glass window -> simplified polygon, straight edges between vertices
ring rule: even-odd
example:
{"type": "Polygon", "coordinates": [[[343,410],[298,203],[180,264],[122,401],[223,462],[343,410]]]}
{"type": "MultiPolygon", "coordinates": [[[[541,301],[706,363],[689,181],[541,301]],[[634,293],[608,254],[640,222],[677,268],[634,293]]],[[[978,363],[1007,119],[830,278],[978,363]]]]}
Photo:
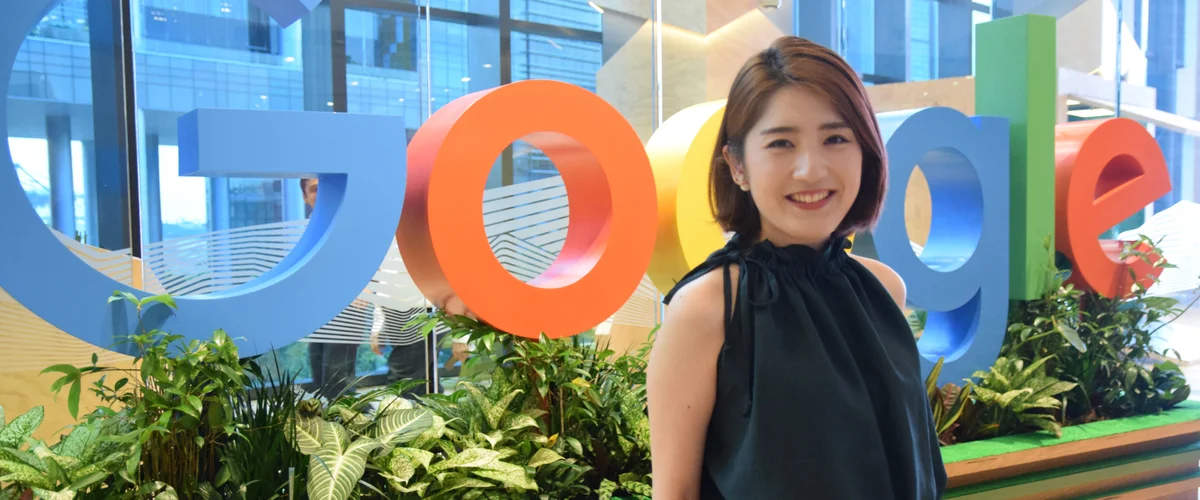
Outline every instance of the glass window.
{"type": "MultiPolygon", "coordinates": [[[[89,19],[85,0],[67,0],[52,9],[31,31],[19,50],[9,83],[8,143],[18,178],[36,212],[48,226],[66,237],[99,246],[100,225],[96,205],[98,189],[109,187],[120,190],[120,186],[98,186],[97,182],[108,178],[95,172],[93,126],[92,90],[90,56],[89,19]]],[[[127,223],[118,218],[105,225],[106,232],[128,233],[127,223]]],[[[119,236],[110,250],[120,250],[128,247],[128,241],[119,236]]]]}
{"type": "Polygon", "coordinates": [[[510,0],[512,19],[527,21],[535,23],[594,31],[600,31],[602,27],[602,15],[603,9],[594,2],[579,0],[510,0]]]}

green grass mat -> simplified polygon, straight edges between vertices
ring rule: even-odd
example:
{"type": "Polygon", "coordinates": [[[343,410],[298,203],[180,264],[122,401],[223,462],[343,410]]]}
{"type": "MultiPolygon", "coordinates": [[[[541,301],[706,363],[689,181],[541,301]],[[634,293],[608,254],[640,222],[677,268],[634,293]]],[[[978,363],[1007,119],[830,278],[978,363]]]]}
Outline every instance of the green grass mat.
{"type": "Polygon", "coordinates": [[[1110,420],[1081,425],[1065,427],[1061,439],[1046,433],[1035,433],[1003,437],[948,446],[941,449],[944,463],[948,464],[1032,449],[1109,436],[1196,420],[1200,420],[1200,401],[1186,401],[1173,409],[1157,415],[1149,415],[1110,420]]]}

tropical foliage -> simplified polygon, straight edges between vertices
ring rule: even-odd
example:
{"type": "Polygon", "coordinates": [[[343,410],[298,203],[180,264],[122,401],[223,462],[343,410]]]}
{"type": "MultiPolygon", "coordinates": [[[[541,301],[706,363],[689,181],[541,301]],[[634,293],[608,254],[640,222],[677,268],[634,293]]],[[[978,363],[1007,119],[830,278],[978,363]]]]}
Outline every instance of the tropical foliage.
{"type": "MultiPolygon", "coordinates": [[[[1168,359],[1174,351],[1153,349],[1157,332],[1187,310],[1175,298],[1151,296],[1131,270],[1128,282],[1130,291],[1125,297],[1109,298],[1079,289],[1069,282],[1069,264],[1060,258],[1047,264],[1054,279],[1051,289],[1040,299],[1015,302],[1010,310],[1009,323],[999,359],[990,370],[976,372],[955,402],[961,411],[950,411],[947,403],[958,388],[951,383],[940,390],[935,389],[936,369],[927,384],[943,445],[1033,431],[1060,434],[1062,426],[1161,412],[1187,399],[1191,391],[1178,365],[1168,359]]],[[[1137,258],[1159,270],[1174,267],[1163,260],[1152,241],[1143,238],[1126,244],[1120,259],[1137,258]]]]}
{"type": "MultiPolygon", "coordinates": [[[[99,366],[97,355],[85,366],[54,365],[43,372],[57,374],[51,390],[65,395],[69,412],[79,420],[81,392],[88,389],[102,403],[51,445],[34,437],[45,412],[39,407],[7,422],[0,410],[0,500],[35,496],[50,499],[294,499],[575,499],[650,498],[651,460],[645,385],[649,338],[632,352],[619,353],[595,344],[590,334],[561,339],[522,339],[471,319],[437,313],[414,320],[425,335],[440,323],[474,349],[462,372],[471,374],[439,393],[405,398],[421,382],[403,381],[390,386],[319,400],[306,395],[295,383],[301,369],[280,366],[279,356],[240,358],[234,340],[220,330],[204,342],[141,327],[142,314],[151,308],[175,308],[170,296],[139,298],[118,292],[110,301],[126,301],[137,307],[139,326],[123,348],[134,355],[132,366],[99,366]]],[[[1013,302],[1002,350],[994,365],[957,384],[936,385],[943,365],[939,360],[926,380],[926,391],[939,440],[945,445],[1028,432],[1060,434],[1064,426],[1164,411],[1188,398],[1191,390],[1169,351],[1154,350],[1156,332],[1188,308],[1173,299],[1152,296],[1130,276],[1130,294],[1114,300],[1074,288],[1056,262],[1053,287],[1039,300],[1013,302]]],[[[1127,246],[1125,255],[1161,268],[1170,267],[1145,240],[1127,246]]],[[[925,311],[913,311],[908,318],[918,340],[928,321],[925,311]]]]}

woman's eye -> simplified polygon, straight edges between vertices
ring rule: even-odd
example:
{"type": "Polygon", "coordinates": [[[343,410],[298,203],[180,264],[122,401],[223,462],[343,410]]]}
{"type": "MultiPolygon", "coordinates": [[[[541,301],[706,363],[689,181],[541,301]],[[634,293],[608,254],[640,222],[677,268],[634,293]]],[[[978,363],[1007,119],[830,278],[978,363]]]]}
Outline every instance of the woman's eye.
{"type": "Polygon", "coordinates": [[[769,143],[767,146],[769,148],[786,147],[790,147],[792,145],[790,141],[783,139],[779,139],[769,143]]]}
{"type": "Polygon", "coordinates": [[[835,135],[826,139],[826,144],[836,144],[849,143],[850,141],[845,137],[841,135],[835,135]]]}

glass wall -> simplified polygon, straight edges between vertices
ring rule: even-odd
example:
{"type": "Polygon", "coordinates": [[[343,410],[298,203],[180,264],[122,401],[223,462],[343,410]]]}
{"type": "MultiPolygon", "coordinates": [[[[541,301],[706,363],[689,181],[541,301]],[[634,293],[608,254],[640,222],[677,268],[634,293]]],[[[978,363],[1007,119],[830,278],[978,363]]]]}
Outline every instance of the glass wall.
{"type": "MultiPolygon", "coordinates": [[[[403,116],[408,138],[443,105],[465,95],[520,80],[553,78],[616,98],[634,80],[642,90],[651,87],[650,66],[610,60],[620,51],[650,55],[650,39],[629,40],[626,24],[612,22],[597,3],[577,0],[327,0],[292,25],[282,26],[251,0],[123,0],[112,5],[128,5],[130,34],[112,43],[112,25],[121,11],[96,12],[107,1],[63,0],[31,31],[17,59],[10,85],[9,141],[18,175],[33,206],[49,227],[88,244],[141,257],[148,289],[182,296],[219,292],[249,281],[277,264],[301,235],[311,208],[305,201],[305,189],[319,189],[315,182],[278,179],[180,177],[177,119],[196,108],[338,112],[403,116]],[[92,80],[117,74],[128,66],[134,79],[128,88],[93,87],[92,80]],[[93,42],[97,15],[102,16],[106,44],[93,42]],[[110,132],[114,130],[137,131],[129,139],[110,132]],[[92,67],[96,54],[103,54],[104,66],[92,67]],[[124,61],[122,43],[126,43],[133,58],[124,61]]],[[[397,284],[374,281],[353,305],[307,340],[273,350],[280,365],[314,387],[365,376],[364,384],[375,385],[399,375],[423,378],[460,375],[464,353],[440,338],[435,347],[406,325],[414,314],[429,310],[424,301],[401,300],[380,290],[397,284]]],[[[538,150],[519,140],[498,155],[487,187],[502,194],[486,195],[481,213],[504,224],[489,225],[489,236],[537,253],[532,259],[498,253],[499,259],[521,279],[530,279],[554,259],[565,238],[568,204],[555,166],[538,150]],[[536,193],[545,209],[525,219],[504,215],[516,209],[502,199],[514,193],[536,193]]],[[[621,109],[649,135],[648,105],[645,110],[621,109]]],[[[405,272],[395,248],[380,272],[405,272]]],[[[399,287],[413,287],[405,275],[399,287]]]]}
{"type": "Polygon", "coordinates": [[[113,68],[102,63],[92,67],[93,56],[111,61],[114,47],[92,40],[103,33],[110,18],[109,12],[99,12],[93,21],[84,0],[69,0],[57,6],[32,29],[18,52],[9,82],[8,142],[17,174],[31,203],[47,225],[66,237],[111,250],[130,248],[130,223],[128,216],[129,191],[117,158],[97,151],[116,145],[107,141],[116,139],[101,129],[98,137],[93,123],[104,119],[115,89],[92,85],[93,77],[111,74],[113,68]],[[92,106],[96,99],[102,106],[92,106]]]}

